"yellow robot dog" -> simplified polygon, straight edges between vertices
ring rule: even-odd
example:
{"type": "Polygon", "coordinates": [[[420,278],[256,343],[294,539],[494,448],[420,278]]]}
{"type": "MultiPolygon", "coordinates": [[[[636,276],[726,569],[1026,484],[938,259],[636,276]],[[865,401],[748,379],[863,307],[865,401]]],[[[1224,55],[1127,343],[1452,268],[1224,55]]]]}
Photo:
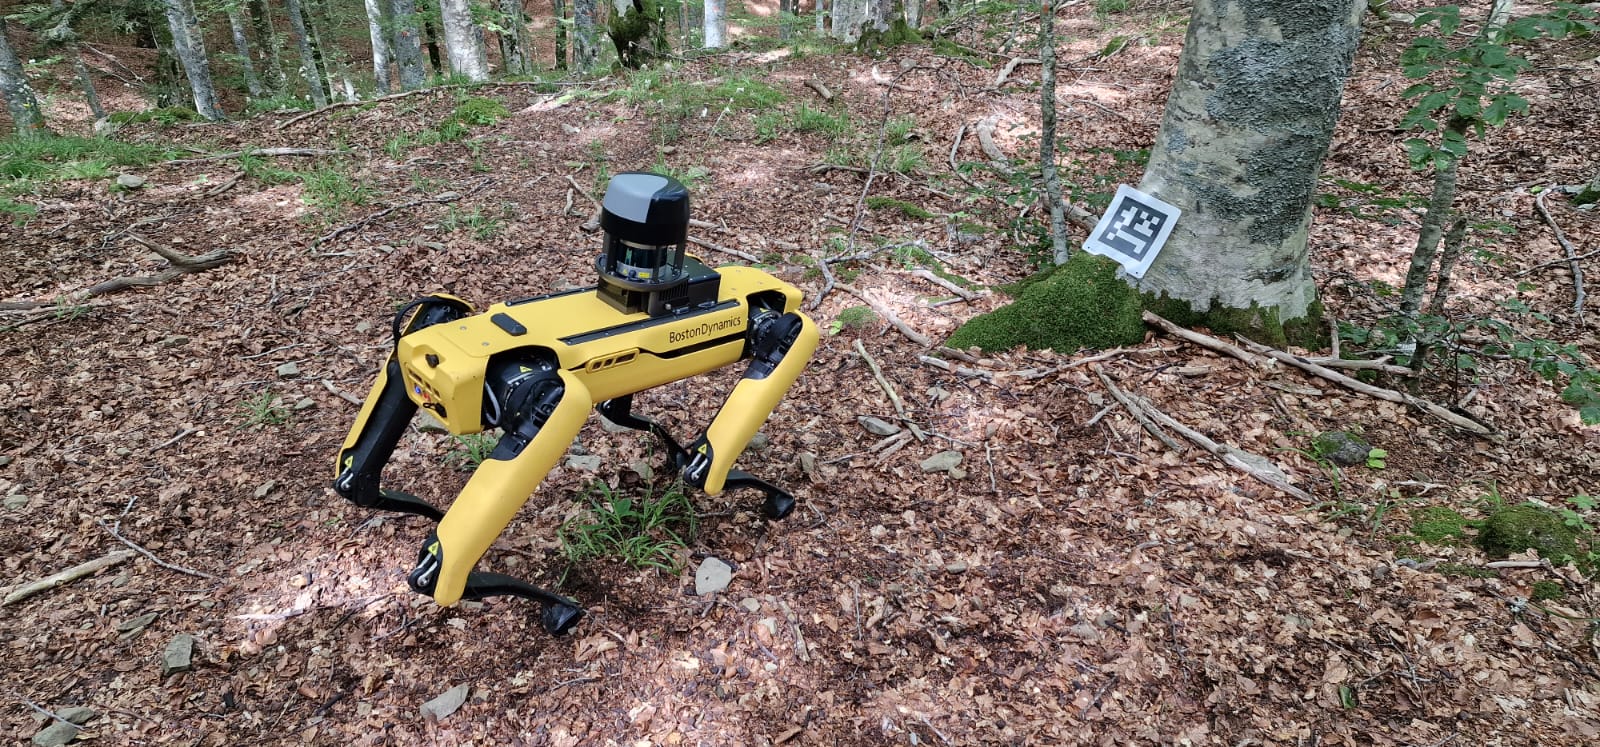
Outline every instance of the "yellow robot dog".
{"type": "Polygon", "coordinates": [[[727,487],[751,487],[765,492],[764,515],[775,520],[791,513],[795,498],[776,486],[731,466],[804,368],[818,344],[818,328],[799,311],[800,291],[764,272],[740,265],[712,269],[684,253],[689,217],[689,192],[675,179],[648,173],[624,173],[612,178],[603,201],[604,252],[597,257],[598,286],[498,304],[477,315],[465,301],[446,295],[426,296],[405,306],[393,321],[395,345],[337,458],[335,491],[360,506],[425,516],[438,521],[407,580],[412,589],[447,607],[462,599],[511,594],[542,603],[542,627],[559,636],[578,622],[584,612],[576,601],[500,574],[471,570],[567,449],[594,408],[615,423],[659,437],[685,481],[714,496],[727,487]],[[380,473],[419,406],[430,411],[455,435],[499,428],[502,435],[446,513],[413,495],[380,487],[380,473]],[[633,393],[709,372],[748,358],[750,365],[703,435],[684,449],[659,424],[629,412],[633,393]]]}

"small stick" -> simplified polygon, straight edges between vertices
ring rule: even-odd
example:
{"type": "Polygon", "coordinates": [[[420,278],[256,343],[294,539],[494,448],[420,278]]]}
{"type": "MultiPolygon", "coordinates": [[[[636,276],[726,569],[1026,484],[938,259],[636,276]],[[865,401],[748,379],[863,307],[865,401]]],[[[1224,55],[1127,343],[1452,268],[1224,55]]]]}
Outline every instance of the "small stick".
{"type": "Polygon", "coordinates": [[[365,404],[361,399],[353,395],[338,388],[329,380],[324,379],[322,382],[323,386],[330,392],[350,403],[359,407],[365,404]]]}
{"type": "Polygon", "coordinates": [[[1546,223],[1550,225],[1557,240],[1565,252],[1573,277],[1575,292],[1574,312],[1578,326],[1583,326],[1583,308],[1585,301],[1584,279],[1582,269],[1576,258],[1577,253],[1549,212],[1544,203],[1544,196],[1550,190],[1543,190],[1538,193],[1535,200],[1538,211],[1546,223]]]}
{"type": "Polygon", "coordinates": [[[1145,411],[1131,400],[1127,394],[1117,387],[1107,375],[1097,367],[1092,368],[1102,381],[1109,392],[1146,430],[1173,451],[1180,454],[1187,452],[1187,448],[1164,432],[1145,411]]]}
{"type": "Polygon", "coordinates": [[[717,245],[695,237],[688,237],[688,242],[715,251],[733,256],[755,264],[761,261],[759,257],[737,250],[731,249],[717,245]]]}
{"type": "Polygon", "coordinates": [[[174,444],[195,432],[194,428],[186,428],[172,438],[150,449],[150,454],[174,444]]]}
{"type": "Polygon", "coordinates": [[[215,579],[213,575],[162,561],[147,550],[123,536],[115,529],[107,524],[102,520],[96,518],[96,523],[118,540],[160,566],[174,571],[206,579],[215,579]]]}
{"type": "Polygon", "coordinates": [[[955,365],[945,360],[926,355],[921,355],[917,359],[925,364],[959,375],[980,378],[992,383],[993,375],[989,372],[964,367],[955,365]]]}
{"type": "Polygon", "coordinates": [[[796,640],[796,652],[802,662],[810,662],[811,660],[805,640],[797,617],[786,601],[780,598],[778,602],[787,619],[793,628],[796,640]]]}
{"type": "Polygon", "coordinates": [[[121,563],[133,557],[133,551],[124,550],[111,553],[102,557],[82,563],[39,580],[17,587],[6,594],[0,606],[6,606],[94,573],[98,571],[121,563]]]}
{"type": "Polygon", "coordinates": [[[1193,343],[1234,357],[1254,367],[1271,369],[1272,365],[1270,360],[1252,354],[1238,347],[1214,337],[1209,336],[1179,326],[1149,311],[1142,313],[1142,321],[1159,327],[1168,333],[1193,343]]]}
{"type": "Polygon", "coordinates": [[[805,84],[813,90],[826,101],[831,102],[835,95],[822,83],[814,79],[808,79],[805,84]]]}
{"type": "Polygon", "coordinates": [[[923,279],[950,291],[964,300],[969,301],[975,300],[978,296],[970,291],[953,282],[942,277],[923,267],[919,267],[908,272],[912,276],[923,279]]]}
{"type": "Polygon", "coordinates": [[[856,296],[865,302],[880,316],[886,319],[893,326],[910,340],[925,348],[930,348],[934,346],[934,340],[912,329],[886,306],[880,302],[866,295],[861,291],[846,283],[836,283],[837,288],[856,296]]]}
{"type": "Polygon", "coordinates": [[[812,310],[815,310],[836,285],[836,278],[828,266],[829,262],[826,258],[816,264],[824,277],[824,285],[812,298],[808,308],[812,310]]]}
{"type": "Polygon", "coordinates": [[[1493,569],[1521,569],[1538,568],[1543,567],[1545,561],[1539,560],[1504,560],[1486,563],[1486,567],[1493,569]]]}
{"type": "Polygon", "coordinates": [[[886,378],[875,360],[866,350],[861,340],[857,338],[854,342],[855,349],[868,365],[878,384],[883,388],[900,418],[909,428],[918,441],[924,441],[927,439],[915,423],[908,417],[904,404],[894,388],[886,378]]]}

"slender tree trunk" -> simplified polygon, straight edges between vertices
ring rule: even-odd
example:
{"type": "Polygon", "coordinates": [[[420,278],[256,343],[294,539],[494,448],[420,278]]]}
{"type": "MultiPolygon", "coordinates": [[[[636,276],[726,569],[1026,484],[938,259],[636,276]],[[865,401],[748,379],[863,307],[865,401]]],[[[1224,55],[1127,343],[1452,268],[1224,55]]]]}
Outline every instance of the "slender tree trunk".
{"type": "Polygon", "coordinates": [[[1509,20],[1514,9],[1514,0],[1493,0],[1483,36],[1489,42],[1500,43],[1501,32],[1509,20]]]}
{"type": "Polygon", "coordinates": [[[389,68],[392,55],[387,35],[384,30],[389,21],[386,17],[385,4],[380,0],[364,0],[368,21],[376,93],[383,95],[391,92],[389,68]]]}
{"type": "Polygon", "coordinates": [[[523,0],[500,0],[500,7],[505,28],[498,34],[501,46],[504,69],[505,73],[523,75],[533,72],[529,58],[531,48],[528,42],[527,19],[523,9],[523,0]]]}
{"type": "Polygon", "coordinates": [[[815,31],[820,36],[826,33],[826,20],[828,16],[827,7],[827,0],[815,0],[815,16],[816,26],[815,31]]]}
{"type": "Polygon", "coordinates": [[[1167,242],[1136,289],[1187,308],[1190,323],[1208,323],[1214,330],[1241,331],[1269,344],[1324,339],[1307,247],[1315,188],[1339,112],[1339,104],[1357,45],[1365,0],[1273,0],[1196,0],[1173,87],[1141,186],[1142,190],[1183,210],[1167,242]]]}
{"type": "MultiPolygon", "coordinates": [[[[1459,159],[1451,157],[1436,170],[1432,193],[1411,260],[1401,297],[1401,312],[1407,315],[1415,315],[1419,310],[1426,291],[1427,282],[1447,220],[1452,213],[1456,193],[1459,159]]],[[[1461,119],[1452,119],[1445,132],[1464,137],[1468,123],[1461,119]]]]}
{"type": "Polygon", "coordinates": [[[175,55],[172,50],[171,37],[163,14],[158,17],[158,9],[148,5],[134,5],[133,9],[135,16],[135,32],[140,46],[156,50],[155,74],[152,90],[152,97],[157,107],[169,107],[179,105],[183,97],[182,90],[186,88],[175,55]]]}
{"type": "Polygon", "coordinates": [[[552,15],[555,21],[554,58],[554,68],[560,70],[567,70],[567,43],[568,37],[566,20],[566,4],[561,0],[552,0],[552,15]]]}
{"type": "Polygon", "coordinates": [[[72,64],[77,82],[96,121],[105,118],[105,112],[87,67],[83,61],[77,33],[72,27],[73,14],[66,12],[64,0],[52,0],[52,9],[58,19],[56,25],[45,32],[44,37],[48,45],[53,46],[59,45],[66,53],[72,64]]]}
{"type": "Polygon", "coordinates": [[[1049,213],[1049,227],[1054,263],[1063,264],[1071,257],[1066,238],[1066,231],[1062,200],[1062,190],[1056,164],[1056,91],[1055,10],[1053,0],[1043,0],[1041,11],[1040,56],[1042,66],[1041,83],[1041,132],[1040,151],[1041,167],[1049,213]]]}
{"type": "Polygon", "coordinates": [[[205,119],[215,121],[223,119],[224,115],[218,106],[202,32],[195,18],[192,4],[187,0],[163,0],[163,6],[166,13],[178,59],[189,81],[196,112],[205,119]]]}
{"type": "Polygon", "coordinates": [[[599,50],[598,29],[598,0],[572,0],[574,20],[573,51],[573,66],[586,71],[597,63],[599,50]]]}
{"type": "Polygon", "coordinates": [[[29,83],[21,63],[5,36],[6,24],[4,17],[0,17],[0,97],[4,98],[13,122],[16,136],[21,139],[32,139],[51,135],[46,125],[38,100],[29,83]]]}
{"type": "Polygon", "coordinates": [[[300,0],[284,0],[291,31],[301,60],[301,73],[308,86],[311,100],[315,108],[322,108],[330,103],[312,45],[312,39],[307,29],[306,20],[300,0]]]}
{"type": "Polygon", "coordinates": [[[922,25],[923,0],[905,0],[904,7],[904,14],[907,25],[912,29],[920,29],[922,25]]]}
{"type": "Polygon", "coordinates": [[[488,66],[486,53],[471,13],[471,4],[469,0],[440,0],[439,4],[446,48],[452,75],[464,78],[473,82],[483,82],[489,80],[488,66]]]}
{"type": "Polygon", "coordinates": [[[260,55],[258,59],[262,68],[262,84],[273,93],[282,92],[287,84],[278,37],[274,29],[269,8],[264,0],[248,0],[248,15],[256,48],[260,55]]]}
{"type": "Polygon", "coordinates": [[[417,23],[415,0],[388,0],[391,5],[393,28],[393,49],[401,85],[404,90],[415,90],[425,85],[427,74],[422,57],[421,38],[417,23]]]}
{"type": "Polygon", "coordinates": [[[726,24],[725,17],[725,8],[726,0],[704,0],[704,21],[703,25],[704,49],[719,49],[725,45],[726,24]]]}
{"type": "Polygon", "coordinates": [[[265,94],[262,84],[255,70],[248,38],[248,25],[244,15],[247,11],[241,6],[228,6],[226,12],[236,52],[240,59],[241,70],[245,78],[249,96],[253,99],[263,98],[265,94]]]}
{"type": "Polygon", "coordinates": [[[301,0],[302,9],[306,14],[307,28],[311,35],[313,46],[326,77],[330,100],[335,90],[342,90],[344,101],[349,102],[357,101],[358,97],[345,63],[345,56],[336,44],[324,44],[321,30],[336,28],[327,13],[325,0],[301,0]]]}
{"type": "Polygon", "coordinates": [[[438,42],[439,35],[431,21],[424,17],[423,21],[426,38],[425,44],[427,49],[431,68],[436,77],[444,77],[444,68],[438,42]]]}

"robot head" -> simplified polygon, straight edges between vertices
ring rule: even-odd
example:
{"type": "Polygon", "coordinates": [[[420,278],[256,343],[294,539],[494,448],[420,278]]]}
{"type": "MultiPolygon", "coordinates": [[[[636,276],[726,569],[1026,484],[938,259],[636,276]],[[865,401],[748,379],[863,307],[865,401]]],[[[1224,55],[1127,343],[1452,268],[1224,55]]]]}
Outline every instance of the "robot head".
{"type": "Polygon", "coordinates": [[[685,245],[689,220],[689,193],[681,183],[669,177],[646,172],[628,172],[616,175],[611,180],[603,200],[600,224],[604,234],[604,253],[596,262],[603,284],[613,284],[630,291],[643,292],[664,290],[684,281],[685,245]]]}

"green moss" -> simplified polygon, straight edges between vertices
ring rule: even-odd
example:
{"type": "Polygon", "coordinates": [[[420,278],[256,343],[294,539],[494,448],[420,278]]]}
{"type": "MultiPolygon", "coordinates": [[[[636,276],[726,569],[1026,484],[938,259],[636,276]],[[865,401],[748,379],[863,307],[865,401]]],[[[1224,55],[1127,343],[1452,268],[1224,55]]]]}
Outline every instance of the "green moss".
{"type": "Polygon", "coordinates": [[[1414,513],[1412,519],[1412,531],[1415,536],[1425,542],[1435,545],[1456,545],[1466,538],[1466,530],[1472,523],[1455,510],[1444,507],[1428,507],[1414,513]]]}
{"type": "Polygon", "coordinates": [[[608,34],[616,48],[620,62],[625,68],[638,69],[650,57],[666,52],[668,48],[662,11],[658,0],[633,0],[632,6],[620,14],[613,14],[608,24],[608,34]]]}
{"type": "Polygon", "coordinates": [[[867,198],[866,205],[872,209],[895,209],[912,218],[919,219],[930,219],[934,217],[932,213],[918,205],[897,199],[886,197],[876,196],[867,198]]]}
{"type": "Polygon", "coordinates": [[[876,324],[878,320],[876,313],[869,307],[863,305],[843,309],[835,319],[842,330],[859,330],[868,328],[876,324]]]}
{"type": "Polygon", "coordinates": [[[1139,294],[1116,276],[1117,263],[1079,251],[1067,263],[1044,271],[1016,285],[1017,301],[994,312],[974,318],[957,330],[948,341],[949,346],[961,349],[975,346],[986,351],[1004,350],[1019,346],[1070,353],[1082,348],[1107,348],[1140,342],[1145,334],[1139,294]]]}
{"type": "Polygon", "coordinates": [[[1229,340],[1237,333],[1259,343],[1279,348],[1291,345],[1313,350],[1325,347],[1328,341],[1323,309],[1320,301],[1312,303],[1303,317],[1283,321],[1275,307],[1264,307],[1254,303],[1247,309],[1227,308],[1215,303],[1206,312],[1196,312],[1190,303],[1162,295],[1146,294],[1144,301],[1145,307],[1180,326],[1193,328],[1208,327],[1214,336],[1229,340]]]}
{"type": "Polygon", "coordinates": [[[1561,600],[1565,595],[1565,589],[1561,583],[1549,580],[1540,580],[1533,583],[1530,593],[1530,600],[1535,601],[1550,601],[1561,600]]]}
{"type": "Polygon", "coordinates": [[[1523,503],[1500,508],[1487,518],[1478,536],[1478,544],[1490,557],[1502,557],[1532,549],[1540,556],[1558,564],[1578,557],[1578,531],[1564,522],[1562,516],[1554,511],[1532,503],[1523,503]]]}
{"type": "Polygon", "coordinates": [[[182,122],[198,121],[200,117],[194,110],[179,106],[152,109],[139,112],[112,112],[107,115],[108,121],[118,124],[153,122],[169,126],[182,122]]]}
{"type": "Polygon", "coordinates": [[[510,116],[509,110],[498,100],[480,97],[469,97],[460,103],[452,113],[452,119],[465,125],[478,126],[485,126],[494,124],[502,119],[510,116]]]}
{"type": "Polygon", "coordinates": [[[870,24],[864,27],[855,47],[859,52],[870,55],[895,46],[923,41],[922,36],[917,30],[911,27],[900,17],[891,22],[890,27],[885,30],[876,29],[870,24]]]}

